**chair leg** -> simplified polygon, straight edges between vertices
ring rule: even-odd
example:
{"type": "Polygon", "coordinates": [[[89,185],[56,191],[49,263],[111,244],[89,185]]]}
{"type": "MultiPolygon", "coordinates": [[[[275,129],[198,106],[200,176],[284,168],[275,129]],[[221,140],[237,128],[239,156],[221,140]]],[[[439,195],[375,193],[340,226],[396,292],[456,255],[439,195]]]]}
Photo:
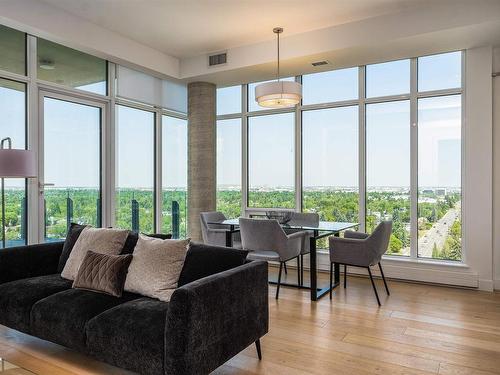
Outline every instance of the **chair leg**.
{"type": "Polygon", "coordinates": [[[330,300],[332,300],[333,292],[333,264],[334,263],[330,262],[330,300]]]}
{"type": "Polygon", "coordinates": [[[388,295],[390,295],[389,289],[386,281],[384,273],[382,269],[381,263],[379,262],[378,264],[381,274],[384,284],[387,294],[388,295]]]}
{"type": "Polygon", "coordinates": [[[296,285],[300,286],[301,284],[301,275],[300,268],[301,270],[300,265],[300,256],[297,256],[297,270],[298,284],[296,285]]]}
{"type": "Polygon", "coordinates": [[[282,271],[284,263],[285,262],[280,262],[280,265],[278,279],[277,285],[276,296],[275,298],[278,299],[279,295],[279,292],[281,280],[282,271]]]}
{"type": "Polygon", "coordinates": [[[374,282],[370,267],[367,267],[371,282],[373,289],[375,293],[376,298],[379,306],[381,306],[380,300],[378,294],[375,283],[374,282]]]}
{"type": "Polygon", "coordinates": [[[261,350],[260,339],[256,340],[258,341],[255,341],[256,348],[258,356],[258,359],[261,360],[262,360],[262,354],[261,350]]]}
{"type": "Polygon", "coordinates": [[[287,274],[287,267],[285,261],[284,263],[284,270],[286,276],[287,274]]]}
{"type": "Polygon", "coordinates": [[[347,265],[344,265],[344,288],[346,288],[347,284],[347,265]]]}
{"type": "Polygon", "coordinates": [[[301,284],[300,284],[302,287],[304,280],[304,259],[303,254],[300,255],[301,267],[301,278],[300,276],[301,284]]]}

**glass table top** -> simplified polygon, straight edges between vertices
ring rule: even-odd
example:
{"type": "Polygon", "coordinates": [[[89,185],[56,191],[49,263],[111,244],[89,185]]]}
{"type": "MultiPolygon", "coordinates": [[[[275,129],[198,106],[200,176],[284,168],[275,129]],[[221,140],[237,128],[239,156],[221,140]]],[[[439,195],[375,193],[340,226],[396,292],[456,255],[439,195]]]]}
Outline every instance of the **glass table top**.
{"type": "Polygon", "coordinates": [[[35,375],[35,373],[31,372],[1,358],[0,359],[0,375],[35,375]]]}
{"type": "MultiPolygon", "coordinates": [[[[321,221],[316,225],[310,225],[282,224],[282,228],[313,230],[333,232],[338,232],[357,227],[360,223],[338,222],[321,221]]],[[[239,226],[239,219],[229,219],[222,221],[216,221],[210,222],[207,224],[214,224],[232,226],[239,226]]],[[[265,218],[261,220],[266,220],[265,218]]]]}

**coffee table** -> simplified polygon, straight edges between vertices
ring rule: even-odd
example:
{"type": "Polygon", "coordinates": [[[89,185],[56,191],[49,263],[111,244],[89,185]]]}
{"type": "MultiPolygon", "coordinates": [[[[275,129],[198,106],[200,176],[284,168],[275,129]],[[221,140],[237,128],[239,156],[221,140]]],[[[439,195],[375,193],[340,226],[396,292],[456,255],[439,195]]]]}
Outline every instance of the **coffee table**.
{"type": "Polygon", "coordinates": [[[0,359],[0,375],[35,375],[35,373],[31,372],[1,358],[0,359]]]}

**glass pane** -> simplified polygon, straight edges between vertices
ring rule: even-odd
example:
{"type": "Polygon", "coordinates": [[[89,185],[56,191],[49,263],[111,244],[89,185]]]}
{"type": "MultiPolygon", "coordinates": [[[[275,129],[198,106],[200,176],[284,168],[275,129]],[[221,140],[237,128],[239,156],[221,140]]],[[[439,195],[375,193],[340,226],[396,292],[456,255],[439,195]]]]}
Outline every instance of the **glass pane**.
{"type": "Polygon", "coordinates": [[[241,91],[242,89],[240,85],[231,87],[219,88],[217,90],[217,115],[220,115],[236,113],[242,113],[241,104],[241,91]]]}
{"type": "Polygon", "coordinates": [[[162,180],[162,233],[172,233],[173,238],[185,238],[186,234],[187,210],[187,183],[188,133],[187,120],[166,116],[162,116],[162,180]]]}
{"type": "Polygon", "coordinates": [[[242,166],[241,155],[241,119],[232,119],[228,120],[221,120],[217,121],[217,210],[223,212],[228,218],[235,218],[240,216],[241,212],[241,201],[242,197],[241,190],[241,170],[242,166]]]}
{"type": "Polygon", "coordinates": [[[390,239],[388,254],[410,256],[410,105],[409,101],[391,102],[366,105],[366,152],[367,174],[367,202],[366,223],[367,231],[371,232],[381,220],[393,220],[393,232],[390,239]]]}
{"type": "Polygon", "coordinates": [[[310,111],[303,112],[303,209],[307,212],[319,212],[321,220],[331,221],[358,222],[358,142],[358,106],[310,111]]]}
{"type": "Polygon", "coordinates": [[[462,67],[461,59],[462,53],[458,51],[456,52],[427,56],[418,58],[418,91],[425,91],[456,88],[461,88],[461,73],[462,67]]]}
{"type": "Polygon", "coordinates": [[[408,94],[410,91],[410,60],[398,60],[384,63],[369,65],[366,66],[366,94],[367,98],[393,95],[408,94]]]}
{"type": "Polygon", "coordinates": [[[26,34],[22,32],[0,25],[0,70],[3,70],[18,74],[25,75],[26,73],[26,34]]]}
{"type": "Polygon", "coordinates": [[[455,260],[461,260],[461,95],[418,99],[418,179],[419,183],[418,218],[419,233],[418,248],[419,257],[455,260]]]}
{"type": "Polygon", "coordinates": [[[314,104],[331,102],[358,99],[358,67],[354,68],[344,69],[305,75],[303,77],[303,104],[314,104]]]}
{"type": "Polygon", "coordinates": [[[117,227],[148,233],[154,233],[154,131],[155,117],[154,113],[119,105],[116,112],[116,193],[116,210],[115,215],[117,227]],[[141,152],[134,152],[134,150],[141,150],[141,152]]]}
{"type": "Polygon", "coordinates": [[[273,115],[251,117],[248,121],[249,146],[248,155],[249,180],[248,207],[274,208],[295,208],[294,178],[295,174],[294,125],[294,113],[289,113],[273,115]]]}
{"type": "Polygon", "coordinates": [[[100,142],[101,110],[95,107],[44,97],[44,182],[55,184],[45,189],[45,240],[49,241],[65,238],[68,227],[71,222],[101,226],[100,177],[100,142]]]}
{"type": "Polygon", "coordinates": [[[106,61],[91,55],[45,40],[38,38],[37,46],[38,62],[37,74],[39,79],[102,95],[106,95],[107,75],[106,61]]]}
{"type": "MultiPolygon", "coordinates": [[[[26,135],[26,88],[25,84],[3,79],[0,79],[0,138],[10,137],[12,141],[12,148],[24,149],[26,145],[25,141],[26,135]]],[[[26,229],[27,227],[25,179],[5,179],[5,246],[3,239],[3,230],[0,236],[2,240],[0,243],[0,248],[23,245],[26,243],[26,229]]],[[[2,218],[0,209],[0,224],[2,218]]],[[[0,195],[0,204],[2,204],[1,199],[0,195]]]]}
{"type": "MultiPolygon", "coordinates": [[[[262,107],[258,105],[258,104],[255,100],[255,87],[260,84],[267,82],[275,81],[277,80],[269,80],[271,81],[267,81],[252,83],[248,84],[248,111],[250,112],[254,111],[269,110],[269,108],[262,107]]],[[[282,78],[281,81],[295,81],[295,77],[289,77],[287,78],[282,78]]]]}

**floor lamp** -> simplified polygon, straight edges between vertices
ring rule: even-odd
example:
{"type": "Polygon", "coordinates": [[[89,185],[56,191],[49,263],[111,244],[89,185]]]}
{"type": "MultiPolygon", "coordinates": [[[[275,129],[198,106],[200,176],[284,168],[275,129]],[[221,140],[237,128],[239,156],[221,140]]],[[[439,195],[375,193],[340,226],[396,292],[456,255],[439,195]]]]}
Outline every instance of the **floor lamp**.
{"type": "Polygon", "coordinates": [[[29,178],[36,177],[36,164],[35,155],[33,151],[21,149],[12,149],[12,139],[8,137],[1,140],[0,145],[0,166],[1,188],[1,193],[2,205],[1,209],[2,215],[2,240],[3,248],[6,248],[6,237],[5,214],[5,202],[4,179],[7,178],[29,178]],[[4,148],[5,144],[7,144],[7,148],[4,148]]]}

